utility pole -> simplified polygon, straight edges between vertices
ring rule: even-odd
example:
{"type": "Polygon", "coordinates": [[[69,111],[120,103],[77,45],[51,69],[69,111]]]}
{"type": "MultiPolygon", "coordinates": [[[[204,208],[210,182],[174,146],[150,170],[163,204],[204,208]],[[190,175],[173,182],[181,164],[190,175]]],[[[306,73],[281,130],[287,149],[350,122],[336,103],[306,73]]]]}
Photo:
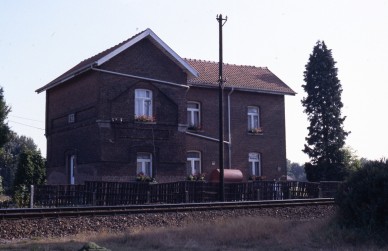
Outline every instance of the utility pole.
{"type": "Polygon", "coordinates": [[[220,201],[225,201],[224,186],[224,125],[223,102],[223,92],[224,86],[223,71],[222,73],[223,67],[223,51],[222,44],[223,46],[222,39],[222,28],[224,24],[225,24],[227,20],[227,16],[223,19],[221,14],[215,17],[219,24],[219,80],[218,78],[219,86],[219,168],[220,172],[219,183],[219,191],[220,201]]]}

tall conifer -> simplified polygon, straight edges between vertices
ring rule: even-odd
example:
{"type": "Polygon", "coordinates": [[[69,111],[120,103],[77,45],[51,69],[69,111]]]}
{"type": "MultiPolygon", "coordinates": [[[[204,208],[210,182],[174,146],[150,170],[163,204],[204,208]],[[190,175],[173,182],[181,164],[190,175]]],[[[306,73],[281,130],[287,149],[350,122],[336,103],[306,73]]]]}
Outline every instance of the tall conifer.
{"type": "Polygon", "coordinates": [[[305,108],[304,112],[308,115],[308,119],[310,123],[308,129],[309,131],[303,151],[310,156],[310,163],[306,163],[305,168],[308,181],[331,180],[342,180],[346,174],[342,149],[344,145],[348,132],[344,131],[343,124],[345,117],[341,117],[341,109],[343,106],[341,99],[342,87],[337,76],[337,71],[331,50],[328,49],[323,41],[318,41],[315,46],[307,64],[304,74],[304,80],[306,84],[302,86],[308,95],[302,99],[302,104],[305,108]]]}
{"type": "Polygon", "coordinates": [[[10,130],[8,125],[5,120],[6,120],[8,115],[11,110],[7,105],[4,98],[3,89],[4,88],[0,87],[0,148],[4,146],[9,140],[10,136],[10,130]]]}

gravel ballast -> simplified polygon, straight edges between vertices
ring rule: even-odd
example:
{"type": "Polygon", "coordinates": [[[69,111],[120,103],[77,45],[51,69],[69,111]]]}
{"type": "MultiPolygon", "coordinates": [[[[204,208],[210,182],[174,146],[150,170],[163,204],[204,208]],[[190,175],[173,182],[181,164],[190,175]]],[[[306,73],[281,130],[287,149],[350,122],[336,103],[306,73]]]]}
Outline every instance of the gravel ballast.
{"type": "Polygon", "coordinates": [[[252,216],[253,217],[267,216],[287,220],[307,220],[322,219],[330,216],[335,213],[335,205],[317,205],[315,206],[306,206],[269,208],[223,210],[198,211],[188,212],[163,213],[143,214],[136,214],[109,216],[93,216],[53,218],[28,219],[8,220],[0,220],[0,243],[4,243],[13,240],[62,237],[75,235],[83,233],[105,231],[114,233],[129,232],[139,228],[156,227],[184,226],[191,223],[211,222],[215,220],[221,220],[226,221],[231,218],[252,216]]]}

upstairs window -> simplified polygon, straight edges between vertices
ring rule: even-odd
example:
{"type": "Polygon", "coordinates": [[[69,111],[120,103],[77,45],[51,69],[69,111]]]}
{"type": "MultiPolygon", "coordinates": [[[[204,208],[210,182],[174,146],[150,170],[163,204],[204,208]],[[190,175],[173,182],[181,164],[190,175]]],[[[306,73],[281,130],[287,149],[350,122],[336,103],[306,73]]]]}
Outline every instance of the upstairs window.
{"type": "Polygon", "coordinates": [[[187,119],[188,129],[191,130],[197,130],[201,129],[200,112],[200,104],[196,102],[188,102],[187,107],[187,119]]]}
{"type": "Polygon", "coordinates": [[[259,109],[260,108],[251,106],[249,107],[248,108],[248,131],[254,133],[256,133],[261,132],[260,119],[259,109]]]}
{"type": "Polygon", "coordinates": [[[187,152],[187,175],[196,175],[201,174],[201,156],[200,152],[194,151],[191,151],[187,152]]]}
{"type": "Polygon", "coordinates": [[[143,89],[136,89],[135,92],[135,119],[153,120],[152,97],[152,92],[151,90],[143,89]]]}
{"type": "Polygon", "coordinates": [[[68,123],[74,123],[75,121],[75,114],[73,113],[71,114],[69,114],[68,117],[68,123]]]}
{"type": "Polygon", "coordinates": [[[149,153],[138,153],[137,156],[137,174],[139,174],[141,173],[146,176],[152,177],[152,155],[149,153]]]}
{"type": "Polygon", "coordinates": [[[251,175],[256,176],[261,176],[261,157],[260,153],[251,152],[253,153],[249,153],[249,159],[248,157],[249,165],[249,170],[251,174],[251,175]]]}

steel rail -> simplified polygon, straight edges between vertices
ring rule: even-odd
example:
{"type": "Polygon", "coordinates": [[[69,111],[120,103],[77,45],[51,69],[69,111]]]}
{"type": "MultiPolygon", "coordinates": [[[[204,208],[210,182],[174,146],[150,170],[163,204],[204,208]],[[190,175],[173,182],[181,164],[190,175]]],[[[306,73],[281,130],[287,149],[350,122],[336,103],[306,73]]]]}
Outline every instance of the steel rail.
{"type": "Polygon", "coordinates": [[[199,203],[164,204],[125,205],[117,206],[93,206],[71,207],[43,208],[34,208],[0,209],[0,219],[13,219],[67,217],[94,216],[106,216],[113,215],[158,213],[179,212],[196,211],[219,210],[244,209],[260,208],[281,207],[309,206],[320,205],[334,205],[334,199],[330,198],[321,198],[319,199],[300,199],[278,200],[255,201],[223,202],[199,203]]]}

